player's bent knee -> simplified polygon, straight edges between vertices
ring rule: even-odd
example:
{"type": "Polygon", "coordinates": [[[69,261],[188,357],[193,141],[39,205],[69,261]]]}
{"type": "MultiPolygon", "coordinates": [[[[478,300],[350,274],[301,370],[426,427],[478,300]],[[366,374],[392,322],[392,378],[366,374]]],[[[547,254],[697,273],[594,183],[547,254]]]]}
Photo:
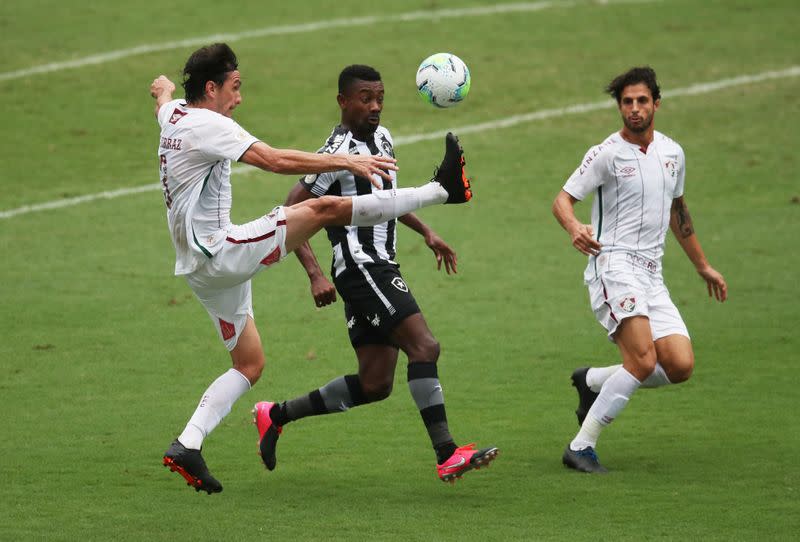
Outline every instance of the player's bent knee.
{"type": "Polygon", "coordinates": [[[408,348],[406,352],[410,362],[428,362],[437,363],[441,351],[440,344],[435,338],[429,337],[416,343],[408,348]]]}
{"type": "Polygon", "coordinates": [[[343,222],[349,224],[351,216],[345,216],[345,201],[343,198],[334,196],[323,196],[314,200],[311,204],[315,213],[323,225],[338,224],[343,222]]]}
{"type": "Polygon", "coordinates": [[[375,402],[383,400],[387,398],[391,395],[393,388],[393,378],[388,379],[376,382],[367,382],[369,383],[362,382],[362,391],[369,402],[375,402]]]}
{"type": "Polygon", "coordinates": [[[694,367],[694,359],[685,359],[673,364],[668,371],[665,367],[665,371],[671,383],[675,384],[687,381],[692,375],[694,367]]]}
{"type": "Polygon", "coordinates": [[[251,385],[254,385],[261,377],[265,364],[265,360],[263,356],[255,356],[245,360],[238,360],[234,362],[234,368],[247,378],[251,385]]]}

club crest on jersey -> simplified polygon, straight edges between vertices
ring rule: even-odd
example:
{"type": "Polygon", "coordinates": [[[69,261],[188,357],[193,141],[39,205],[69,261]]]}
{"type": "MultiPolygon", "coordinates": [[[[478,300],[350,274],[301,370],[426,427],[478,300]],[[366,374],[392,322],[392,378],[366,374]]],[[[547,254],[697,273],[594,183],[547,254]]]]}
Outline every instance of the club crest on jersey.
{"type": "Polygon", "coordinates": [[[392,279],[391,283],[394,287],[400,291],[407,293],[409,291],[407,286],[404,282],[401,277],[394,277],[396,278],[392,279]]]}
{"type": "Polygon", "coordinates": [[[617,171],[618,175],[623,178],[627,178],[635,176],[637,172],[637,169],[631,166],[626,166],[621,168],[617,171]]]}
{"type": "Polygon", "coordinates": [[[170,118],[169,123],[174,125],[175,124],[184,116],[188,113],[176,108],[173,112],[170,118]]]}
{"type": "Polygon", "coordinates": [[[395,157],[391,143],[384,137],[386,136],[381,135],[381,146],[384,154],[393,158],[395,157]]]}
{"type": "Polygon", "coordinates": [[[674,179],[677,175],[677,162],[673,160],[667,160],[665,163],[665,168],[668,174],[674,179]]]}
{"type": "Polygon", "coordinates": [[[626,297],[619,303],[619,307],[624,311],[629,313],[633,311],[636,306],[636,302],[635,297],[626,297]]]}

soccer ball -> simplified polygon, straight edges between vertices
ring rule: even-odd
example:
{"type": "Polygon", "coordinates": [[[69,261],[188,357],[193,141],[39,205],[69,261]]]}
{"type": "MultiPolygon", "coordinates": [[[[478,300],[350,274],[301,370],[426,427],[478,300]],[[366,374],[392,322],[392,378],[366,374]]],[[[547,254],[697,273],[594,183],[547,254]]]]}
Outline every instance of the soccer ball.
{"type": "Polygon", "coordinates": [[[469,92],[471,81],[469,69],[463,61],[455,55],[448,53],[437,53],[423,60],[416,73],[416,82],[419,93],[425,101],[441,108],[446,108],[454,106],[463,100],[469,92]]]}

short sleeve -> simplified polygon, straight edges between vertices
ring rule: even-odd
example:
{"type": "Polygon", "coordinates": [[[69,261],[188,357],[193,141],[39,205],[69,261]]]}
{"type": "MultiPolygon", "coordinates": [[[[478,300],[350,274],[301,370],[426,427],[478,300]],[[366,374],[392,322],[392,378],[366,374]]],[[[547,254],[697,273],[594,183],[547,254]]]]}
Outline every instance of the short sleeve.
{"type": "Polygon", "coordinates": [[[160,107],[158,113],[157,118],[159,125],[163,128],[164,124],[171,118],[173,113],[179,108],[186,104],[182,99],[176,99],[171,101],[167,102],[160,107]]]}
{"type": "Polygon", "coordinates": [[[598,187],[604,184],[609,177],[609,164],[611,153],[601,146],[591,147],[581,163],[565,183],[562,189],[578,200],[583,200],[598,187]]]}
{"type": "Polygon", "coordinates": [[[336,180],[337,172],[326,172],[328,173],[314,174],[309,174],[299,180],[307,190],[311,192],[314,196],[319,197],[325,195],[328,191],[330,187],[336,180]]]}
{"type": "Polygon", "coordinates": [[[218,160],[225,159],[236,161],[244,154],[247,149],[259,140],[248,132],[232,119],[219,115],[214,115],[206,122],[195,128],[195,148],[210,160],[218,160]]]}
{"type": "Polygon", "coordinates": [[[685,177],[685,157],[683,149],[679,147],[678,158],[678,163],[677,180],[674,191],[673,195],[673,199],[681,197],[684,193],[685,177]]]}

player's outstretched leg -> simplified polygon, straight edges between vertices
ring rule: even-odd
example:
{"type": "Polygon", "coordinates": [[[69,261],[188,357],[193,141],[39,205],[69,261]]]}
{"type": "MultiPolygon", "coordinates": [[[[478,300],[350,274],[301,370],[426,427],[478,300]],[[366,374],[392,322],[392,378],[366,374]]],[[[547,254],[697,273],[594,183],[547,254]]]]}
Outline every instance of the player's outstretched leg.
{"type": "Polygon", "coordinates": [[[169,471],[177,472],[187,481],[187,485],[194,487],[196,491],[204,490],[209,494],[221,492],[223,488],[220,482],[211,475],[199,450],[187,449],[176,439],[170,446],[165,453],[163,459],[163,464],[171,470],[169,471]]]}
{"type": "Polygon", "coordinates": [[[568,467],[586,473],[608,473],[607,469],[600,464],[593,447],[589,447],[576,451],[571,449],[568,444],[562,457],[562,463],[568,467]]]}
{"type": "Polygon", "coordinates": [[[259,435],[259,453],[264,464],[268,470],[274,470],[276,466],[276,448],[278,439],[282,431],[282,426],[275,424],[270,416],[270,412],[276,403],[264,401],[255,404],[253,411],[254,416],[253,421],[257,428],[259,435]]]}
{"type": "Polygon", "coordinates": [[[498,456],[499,450],[495,447],[491,447],[475,450],[475,444],[468,444],[468,445],[457,448],[453,454],[445,461],[441,464],[437,464],[437,471],[439,478],[443,481],[453,483],[465,473],[473,469],[478,469],[487,465],[498,456]]]}
{"type": "Polygon", "coordinates": [[[462,148],[459,143],[458,139],[453,133],[447,133],[445,140],[445,155],[440,165],[435,171],[433,180],[439,183],[448,193],[446,204],[451,204],[464,203],[468,201],[472,198],[471,184],[464,169],[465,161],[462,148]]]}
{"type": "Polygon", "coordinates": [[[586,378],[589,367],[577,368],[571,375],[572,385],[576,388],[579,398],[579,402],[578,407],[575,412],[578,422],[578,426],[582,425],[590,408],[593,405],[599,394],[592,391],[588,385],[586,378]]]}

